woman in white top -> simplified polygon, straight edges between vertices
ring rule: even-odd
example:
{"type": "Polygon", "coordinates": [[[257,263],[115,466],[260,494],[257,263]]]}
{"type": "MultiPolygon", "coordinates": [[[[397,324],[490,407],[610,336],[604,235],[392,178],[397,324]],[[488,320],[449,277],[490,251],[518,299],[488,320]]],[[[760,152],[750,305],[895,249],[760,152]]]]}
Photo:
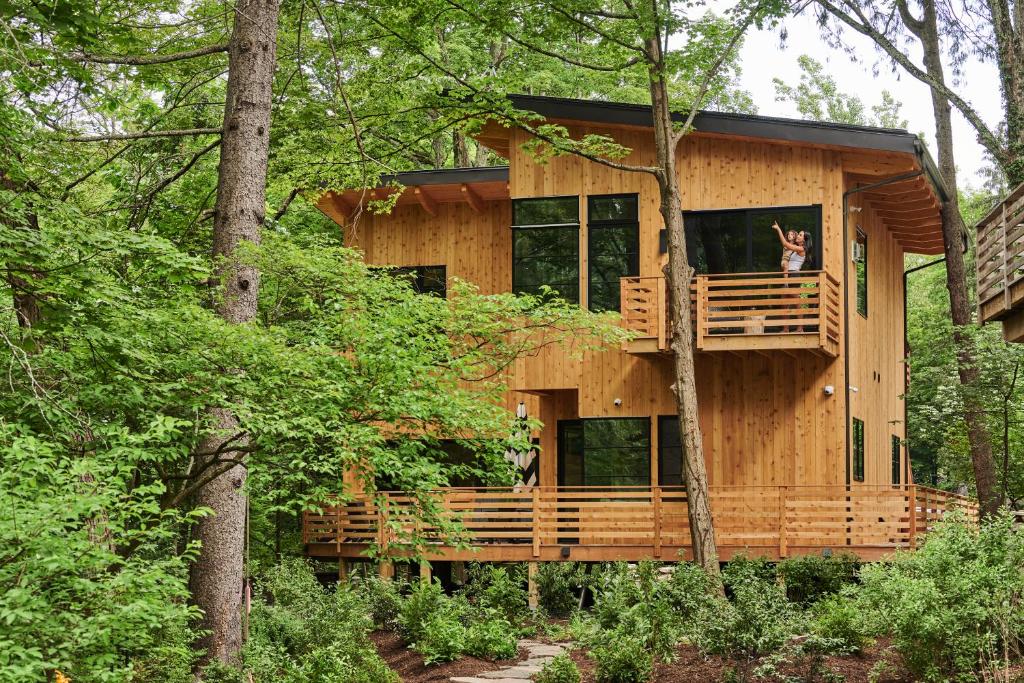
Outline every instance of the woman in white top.
{"type": "MultiPolygon", "coordinates": [[[[806,259],[805,238],[804,233],[791,230],[784,234],[776,220],[772,225],[783,247],[782,265],[784,274],[795,273],[800,271],[806,259]]],[[[782,332],[791,332],[790,326],[785,326],[782,332]]],[[[797,332],[803,332],[803,326],[795,328],[797,332]]],[[[788,306],[793,310],[796,306],[788,306]]]]}

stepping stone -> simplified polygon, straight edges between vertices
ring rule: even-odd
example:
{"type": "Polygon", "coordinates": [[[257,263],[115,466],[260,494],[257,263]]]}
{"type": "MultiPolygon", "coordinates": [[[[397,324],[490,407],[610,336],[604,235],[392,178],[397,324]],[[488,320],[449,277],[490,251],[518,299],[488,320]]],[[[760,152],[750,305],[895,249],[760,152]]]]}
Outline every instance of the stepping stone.
{"type": "Polygon", "coordinates": [[[530,657],[552,657],[556,656],[564,651],[563,647],[556,645],[539,645],[535,647],[528,648],[528,653],[530,657]]]}
{"type": "Polygon", "coordinates": [[[512,667],[490,672],[480,673],[479,677],[493,680],[505,678],[514,678],[522,680],[529,680],[532,676],[540,671],[540,666],[523,666],[517,665],[512,667]]]}
{"type": "Polygon", "coordinates": [[[524,679],[520,678],[503,678],[497,679],[491,678],[469,677],[454,677],[449,680],[453,683],[523,683],[524,679]]]}

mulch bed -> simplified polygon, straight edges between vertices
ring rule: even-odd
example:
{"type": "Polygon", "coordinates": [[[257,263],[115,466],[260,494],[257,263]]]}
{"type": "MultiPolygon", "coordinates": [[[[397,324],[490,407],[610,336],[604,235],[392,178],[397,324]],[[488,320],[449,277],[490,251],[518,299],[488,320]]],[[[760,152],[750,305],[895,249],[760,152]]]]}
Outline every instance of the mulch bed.
{"type": "MultiPolygon", "coordinates": [[[[727,671],[731,669],[737,674],[736,680],[754,680],[753,673],[759,661],[737,661],[715,656],[705,658],[694,646],[682,645],[677,650],[678,658],[673,663],[656,665],[654,683],[714,683],[722,680],[727,671]]],[[[909,683],[913,679],[900,669],[885,643],[880,642],[859,656],[826,657],[824,662],[829,670],[842,675],[845,683],[868,683],[871,670],[881,659],[891,662],[885,673],[875,680],[879,683],[909,683]]],[[[582,650],[573,650],[570,654],[579,667],[583,683],[594,683],[596,668],[594,661],[582,650]]],[[[781,671],[790,676],[796,676],[808,683],[821,682],[822,676],[812,674],[809,661],[799,665],[780,667],[781,671]]]]}
{"type": "Polygon", "coordinates": [[[520,649],[516,659],[493,662],[470,656],[464,656],[455,661],[426,666],[421,655],[407,647],[396,633],[385,631],[375,631],[370,636],[371,641],[380,655],[399,676],[404,683],[447,683],[451,677],[462,676],[474,676],[525,659],[527,654],[526,649],[520,649]]]}

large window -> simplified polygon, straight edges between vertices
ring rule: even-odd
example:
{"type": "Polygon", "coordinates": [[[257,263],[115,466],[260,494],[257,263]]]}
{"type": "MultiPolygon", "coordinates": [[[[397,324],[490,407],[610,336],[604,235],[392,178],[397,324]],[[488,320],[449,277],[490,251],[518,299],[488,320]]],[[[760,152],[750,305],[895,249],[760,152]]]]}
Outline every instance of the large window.
{"type": "Polygon", "coordinates": [[[900,438],[896,435],[892,435],[892,461],[891,465],[892,469],[892,485],[901,485],[902,474],[901,459],[902,447],[900,438]]]}
{"type": "Polygon", "coordinates": [[[700,274],[781,271],[782,245],[771,226],[776,221],[784,231],[792,230],[803,231],[811,237],[811,248],[802,270],[815,270],[821,262],[821,206],[693,212],[684,213],[685,234],[690,265],[700,274]]]}
{"type": "Polygon", "coordinates": [[[858,229],[857,233],[853,258],[856,270],[856,300],[857,310],[859,314],[867,318],[868,312],[868,239],[865,233],[858,229]]]}
{"type": "Polygon", "coordinates": [[[646,418],[597,418],[593,419],[562,421],[558,422],[558,484],[562,486],[599,486],[603,487],[646,486],[650,484],[650,420],[646,418]]]}
{"type": "Polygon", "coordinates": [[[562,298],[573,303],[579,303],[579,198],[572,196],[513,200],[512,252],[513,256],[512,286],[515,293],[541,294],[544,286],[550,287],[562,298]]]}
{"type": "Polygon", "coordinates": [[[446,265],[436,266],[416,266],[395,268],[392,272],[394,276],[406,278],[418,294],[430,294],[442,298],[446,298],[446,265]]]}
{"type": "Polygon", "coordinates": [[[683,448],[680,436],[678,415],[658,416],[658,483],[662,486],[677,486],[683,484],[682,471],[683,448]]]}
{"type": "Polygon", "coordinates": [[[639,275],[639,232],[637,195],[588,196],[589,268],[589,309],[593,311],[618,311],[620,307],[620,278],[639,275]]]}
{"type": "Polygon", "coordinates": [[[864,481],[865,477],[865,451],[864,428],[864,422],[857,418],[853,418],[852,427],[852,454],[853,458],[852,469],[852,476],[855,481],[864,481]]]}

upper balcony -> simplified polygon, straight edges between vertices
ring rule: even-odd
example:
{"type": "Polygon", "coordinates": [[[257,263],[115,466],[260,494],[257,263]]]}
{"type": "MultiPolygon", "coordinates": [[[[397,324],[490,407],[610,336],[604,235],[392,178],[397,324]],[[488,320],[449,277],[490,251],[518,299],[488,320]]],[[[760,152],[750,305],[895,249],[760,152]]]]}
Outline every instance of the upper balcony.
{"type": "MultiPolygon", "coordinates": [[[[695,275],[691,290],[692,316],[697,351],[784,351],[807,350],[830,357],[838,356],[841,307],[838,281],[825,271],[806,271],[795,274],[773,273],[695,275]]],[[[630,353],[669,352],[671,336],[666,283],[663,277],[628,277],[621,280],[621,311],[625,327],[638,335],[623,347],[630,353]]]]}
{"type": "Polygon", "coordinates": [[[1004,335],[1008,341],[1024,341],[1024,184],[1022,184],[977,224],[977,287],[979,307],[979,321],[983,323],[998,320],[1003,322],[1004,335]]]}

